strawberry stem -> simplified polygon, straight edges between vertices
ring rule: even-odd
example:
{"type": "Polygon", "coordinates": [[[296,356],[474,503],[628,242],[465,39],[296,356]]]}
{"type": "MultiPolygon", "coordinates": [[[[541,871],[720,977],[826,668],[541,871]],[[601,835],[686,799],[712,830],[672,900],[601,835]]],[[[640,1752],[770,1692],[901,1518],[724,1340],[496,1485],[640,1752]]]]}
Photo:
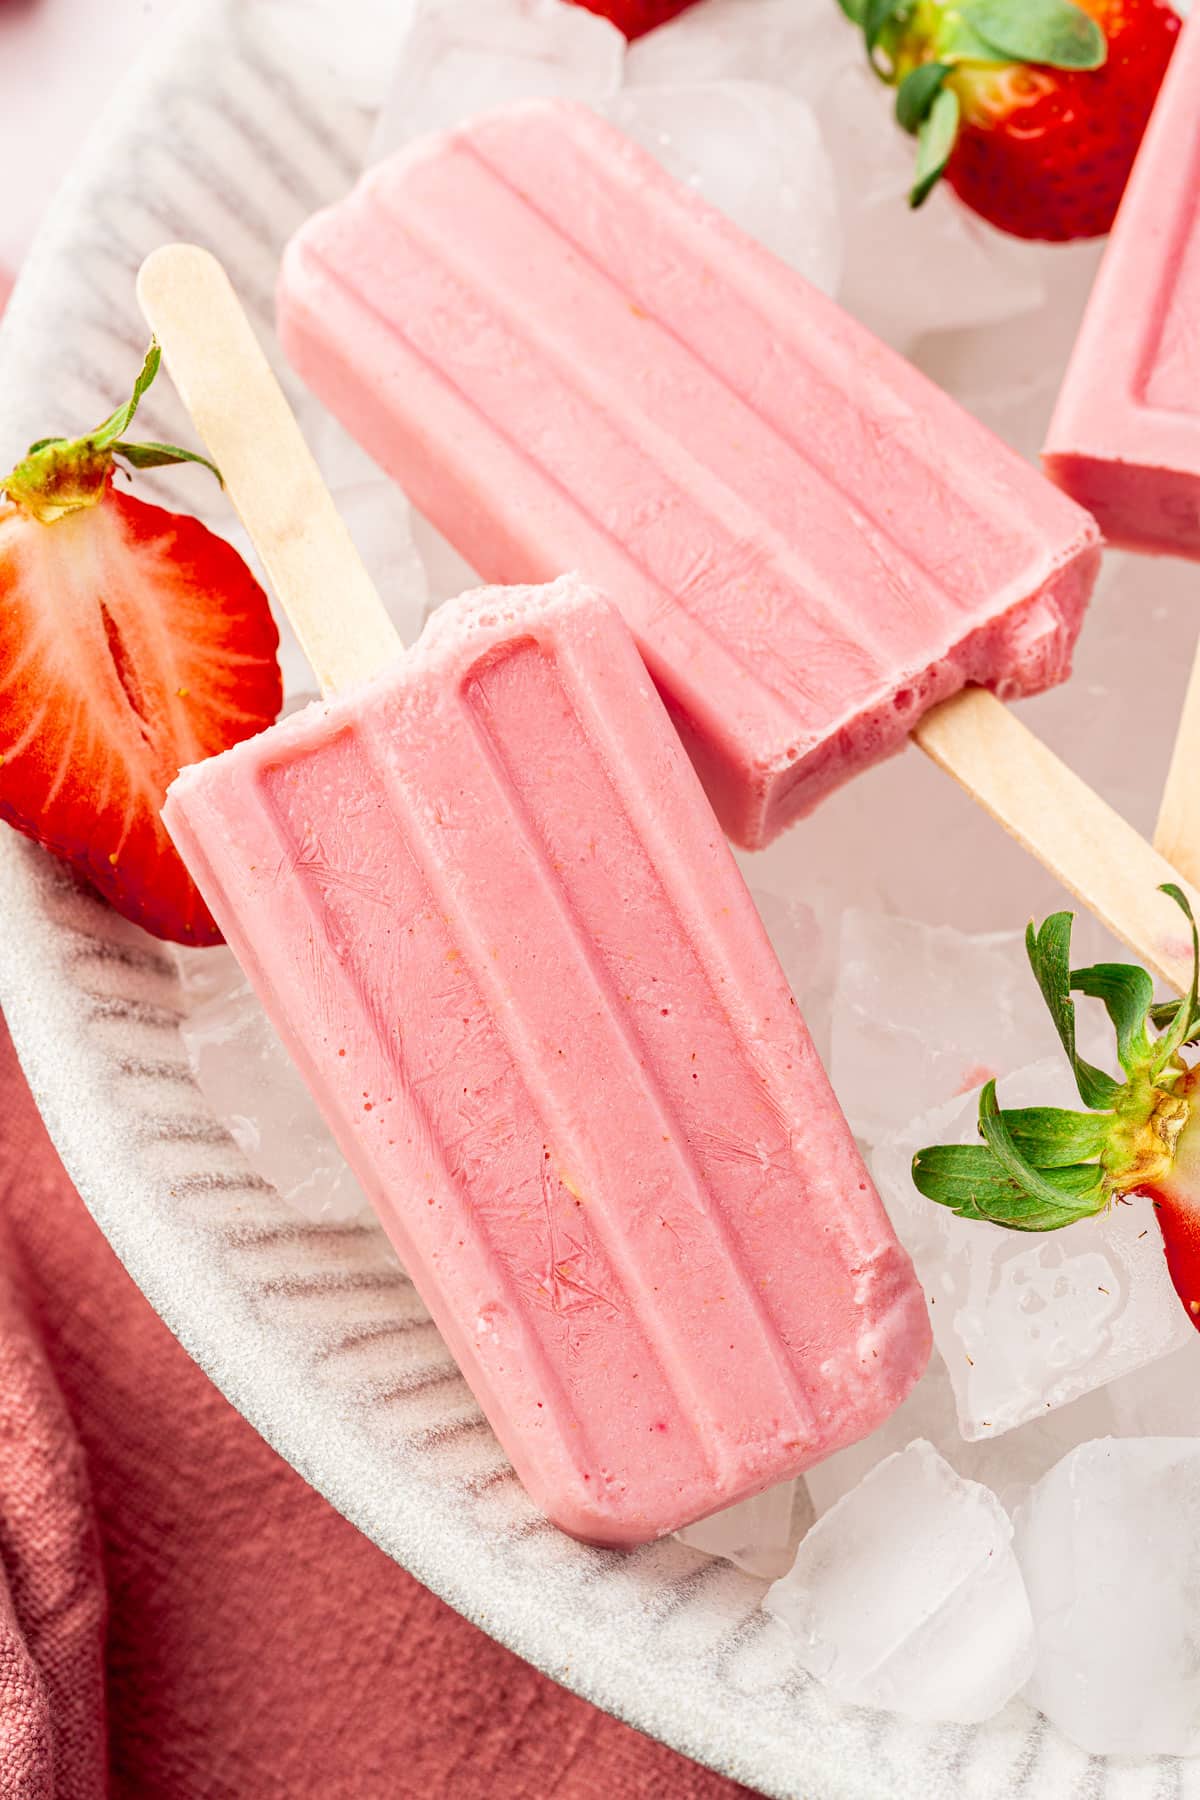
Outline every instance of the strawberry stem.
{"type": "Polygon", "coordinates": [[[124,438],[142,400],[159,371],[162,353],[156,341],[152,340],[129,399],[94,430],[73,440],[61,437],[41,439],[31,445],[24,458],[0,483],[0,489],[14,505],[43,524],[51,524],[71,514],[94,506],[102,500],[119,460],[138,470],[186,462],[202,464],[221,482],[220,470],[204,456],[175,446],[153,442],[133,443],[124,438]]]}
{"type": "Polygon", "coordinates": [[[1027,952],[1087,1111],[1052,1108],[1001,1109],[993,1080],[982,1089],[979,1112],[980,1145],[936,1145],[916,1153],[912,1168],[914,1184],[925,1197],[963,1217],[1022,1231],[1049,1231],[1104,1211],[1114,1199],[1138,1191],[1154,1198],[1172,1279],[1194,1322],[1200,1325],[1200,1064],[1189,1066],[1180,1052],[1200,1034],[1200,935],[1185,894],[1172,882],[1161,889],[1184,911],[1192,931],[1193,967],[1189,993],[1183,1000],[1156,1007],[1150,974],[1136,965],[1109,963],[1070,969],[1071,913],[1057,913],[1027,932],[1027,952]],[[1083,1060],[1076,1049],[1074,993],[1101,1000],[1113,1026],[1123,1081],[1083,1060]]]}
{"type": "Polygon", "coordinates": [[[909,204],[920,207],[946,170],[957,144],[972,71],[1028,66],[1069,71],[1093,71],[1105,64],[1108,46],[1102,27],[1073,0],[838,0],[844,13],[862,32],[868,59],[878,78],[897,89],[896,118],[903,129],[917,138],[917,156],[909,204]]]}

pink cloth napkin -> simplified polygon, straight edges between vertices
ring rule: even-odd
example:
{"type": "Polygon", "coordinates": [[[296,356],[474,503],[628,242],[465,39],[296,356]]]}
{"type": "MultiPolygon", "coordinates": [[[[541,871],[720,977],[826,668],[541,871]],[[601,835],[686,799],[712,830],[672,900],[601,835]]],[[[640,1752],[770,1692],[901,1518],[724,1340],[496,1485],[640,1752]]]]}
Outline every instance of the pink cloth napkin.
{"type": "Polygon", "coordinates": [[[266,1446],[194,1365],[135,1289],[80,1203],[44,1132],[0,1022],[0,1797],[11,1800],[296,1800],[730,1800],[746,1791],[687,1762],[566,1693],[470,1626],[379,1552],[266,1446]]]}

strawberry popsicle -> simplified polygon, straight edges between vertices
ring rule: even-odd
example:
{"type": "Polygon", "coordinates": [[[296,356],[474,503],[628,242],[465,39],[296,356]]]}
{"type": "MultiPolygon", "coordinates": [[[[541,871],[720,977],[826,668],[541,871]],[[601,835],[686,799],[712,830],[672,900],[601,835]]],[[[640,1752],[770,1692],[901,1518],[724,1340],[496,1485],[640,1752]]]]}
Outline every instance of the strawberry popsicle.
{"type": "Polygon", "coordinates": [[[491,580],[538,581],[577,567],[620,605],[730,836],[758,847],[861,767],[899,748],[927,709],[971,682],[1010,698],[1062,680],[1098,564],[1095,524],[911,366],[675,180],[609,124],[576,103],[542,102],[511,108],[405,150],[370,173],[346,201],[307,222],[285,254],[278,315],[285,348],[298,372],[479,571],[491,580]]]}
{"type": "Polygon", "coordinates": [[[166,822],[528,1490],[555,1522],[583,1538],[619,1546],[647,1540],[786,1478],[880,1423],[920,1376],[930,1346],[923,1298],[867,1176],[727,846],[622,619],[575,576],[542,588],[481,590],[439,610],[414,648],[402,654],[390,631],[224,279],[202,251],[156,252],[142,273],[141,298],[173,372],[304,642],[324,617],[313,657],[330,698],[180,776],[168,795],[166,822]],[[336,621],[349,626],[342,664],[336,621]]]}
{"type": "Polygon", "coordinates": [[[1086,312],[1050,426],[1043,455],[1050,476],[1094,513],[1111,542],[1140,550],[1200,557],[1200,189],[1200,21],[1184,26],[1139,152],[1086,312]]]}

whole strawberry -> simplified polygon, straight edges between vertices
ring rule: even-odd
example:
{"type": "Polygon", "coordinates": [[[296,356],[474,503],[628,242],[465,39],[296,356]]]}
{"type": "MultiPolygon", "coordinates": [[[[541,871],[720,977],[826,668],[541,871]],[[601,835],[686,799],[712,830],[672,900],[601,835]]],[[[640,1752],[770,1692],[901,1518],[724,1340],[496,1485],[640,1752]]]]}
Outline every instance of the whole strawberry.
{"type": "Polygon", "coordinates": [[[159,366],[159,350],[152,345],[130,401],[87,437],[39,441],[0,486],[0,602],[0,817],[77,867],[117,910],[159,936],[190,944],[218,943],[221,936],[160,820],[166,788],[181,766],[204,758],[270,725],[282,704],[276,630],[264,593],[234,549],[198,522],[126,496],[114,485],[118,458],[135,469],[204,459],[169,445],[129,443],[124,435],[159,366]]]}
{"type": "Polygon", "coordinates": [[[631,40],[643,35],[686,10],[695,0],[572,0],[577,4],[609,20],[631,40]]]}
{"type": "Polygon", "coordinates": [[[942,175],[965,203],[996,226],[1016,236],[1060,241],[1097,236],[1109,230],[1180,29],[1179,15],[1163,0],[967,0],[961,7],[935,0],[841,0],[844,8],[863,30],[874,69],[897,90],[896,117],[919,140],[912,203],[919,206],[942,175]]]}

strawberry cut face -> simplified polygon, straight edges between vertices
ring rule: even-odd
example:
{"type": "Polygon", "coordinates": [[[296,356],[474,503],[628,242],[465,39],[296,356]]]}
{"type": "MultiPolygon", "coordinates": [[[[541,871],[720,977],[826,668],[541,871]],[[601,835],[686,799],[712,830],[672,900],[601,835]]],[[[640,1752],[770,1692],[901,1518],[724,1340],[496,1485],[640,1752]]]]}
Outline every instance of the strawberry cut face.
{"type": "Polygon", "coordinates": [[[117,910],[159,936],[190,944],[218,943],[221,936],[162,825],[160,813],[166,789],[180,767],[215,753],[271,724],[281,705],[277,632],[262,590],[234,549],[193,519],[169,513],[117,491],[110,478],[100,501],[46,526],[15,506],[0,506],[0,817],[78,867],[117,910]]]}

